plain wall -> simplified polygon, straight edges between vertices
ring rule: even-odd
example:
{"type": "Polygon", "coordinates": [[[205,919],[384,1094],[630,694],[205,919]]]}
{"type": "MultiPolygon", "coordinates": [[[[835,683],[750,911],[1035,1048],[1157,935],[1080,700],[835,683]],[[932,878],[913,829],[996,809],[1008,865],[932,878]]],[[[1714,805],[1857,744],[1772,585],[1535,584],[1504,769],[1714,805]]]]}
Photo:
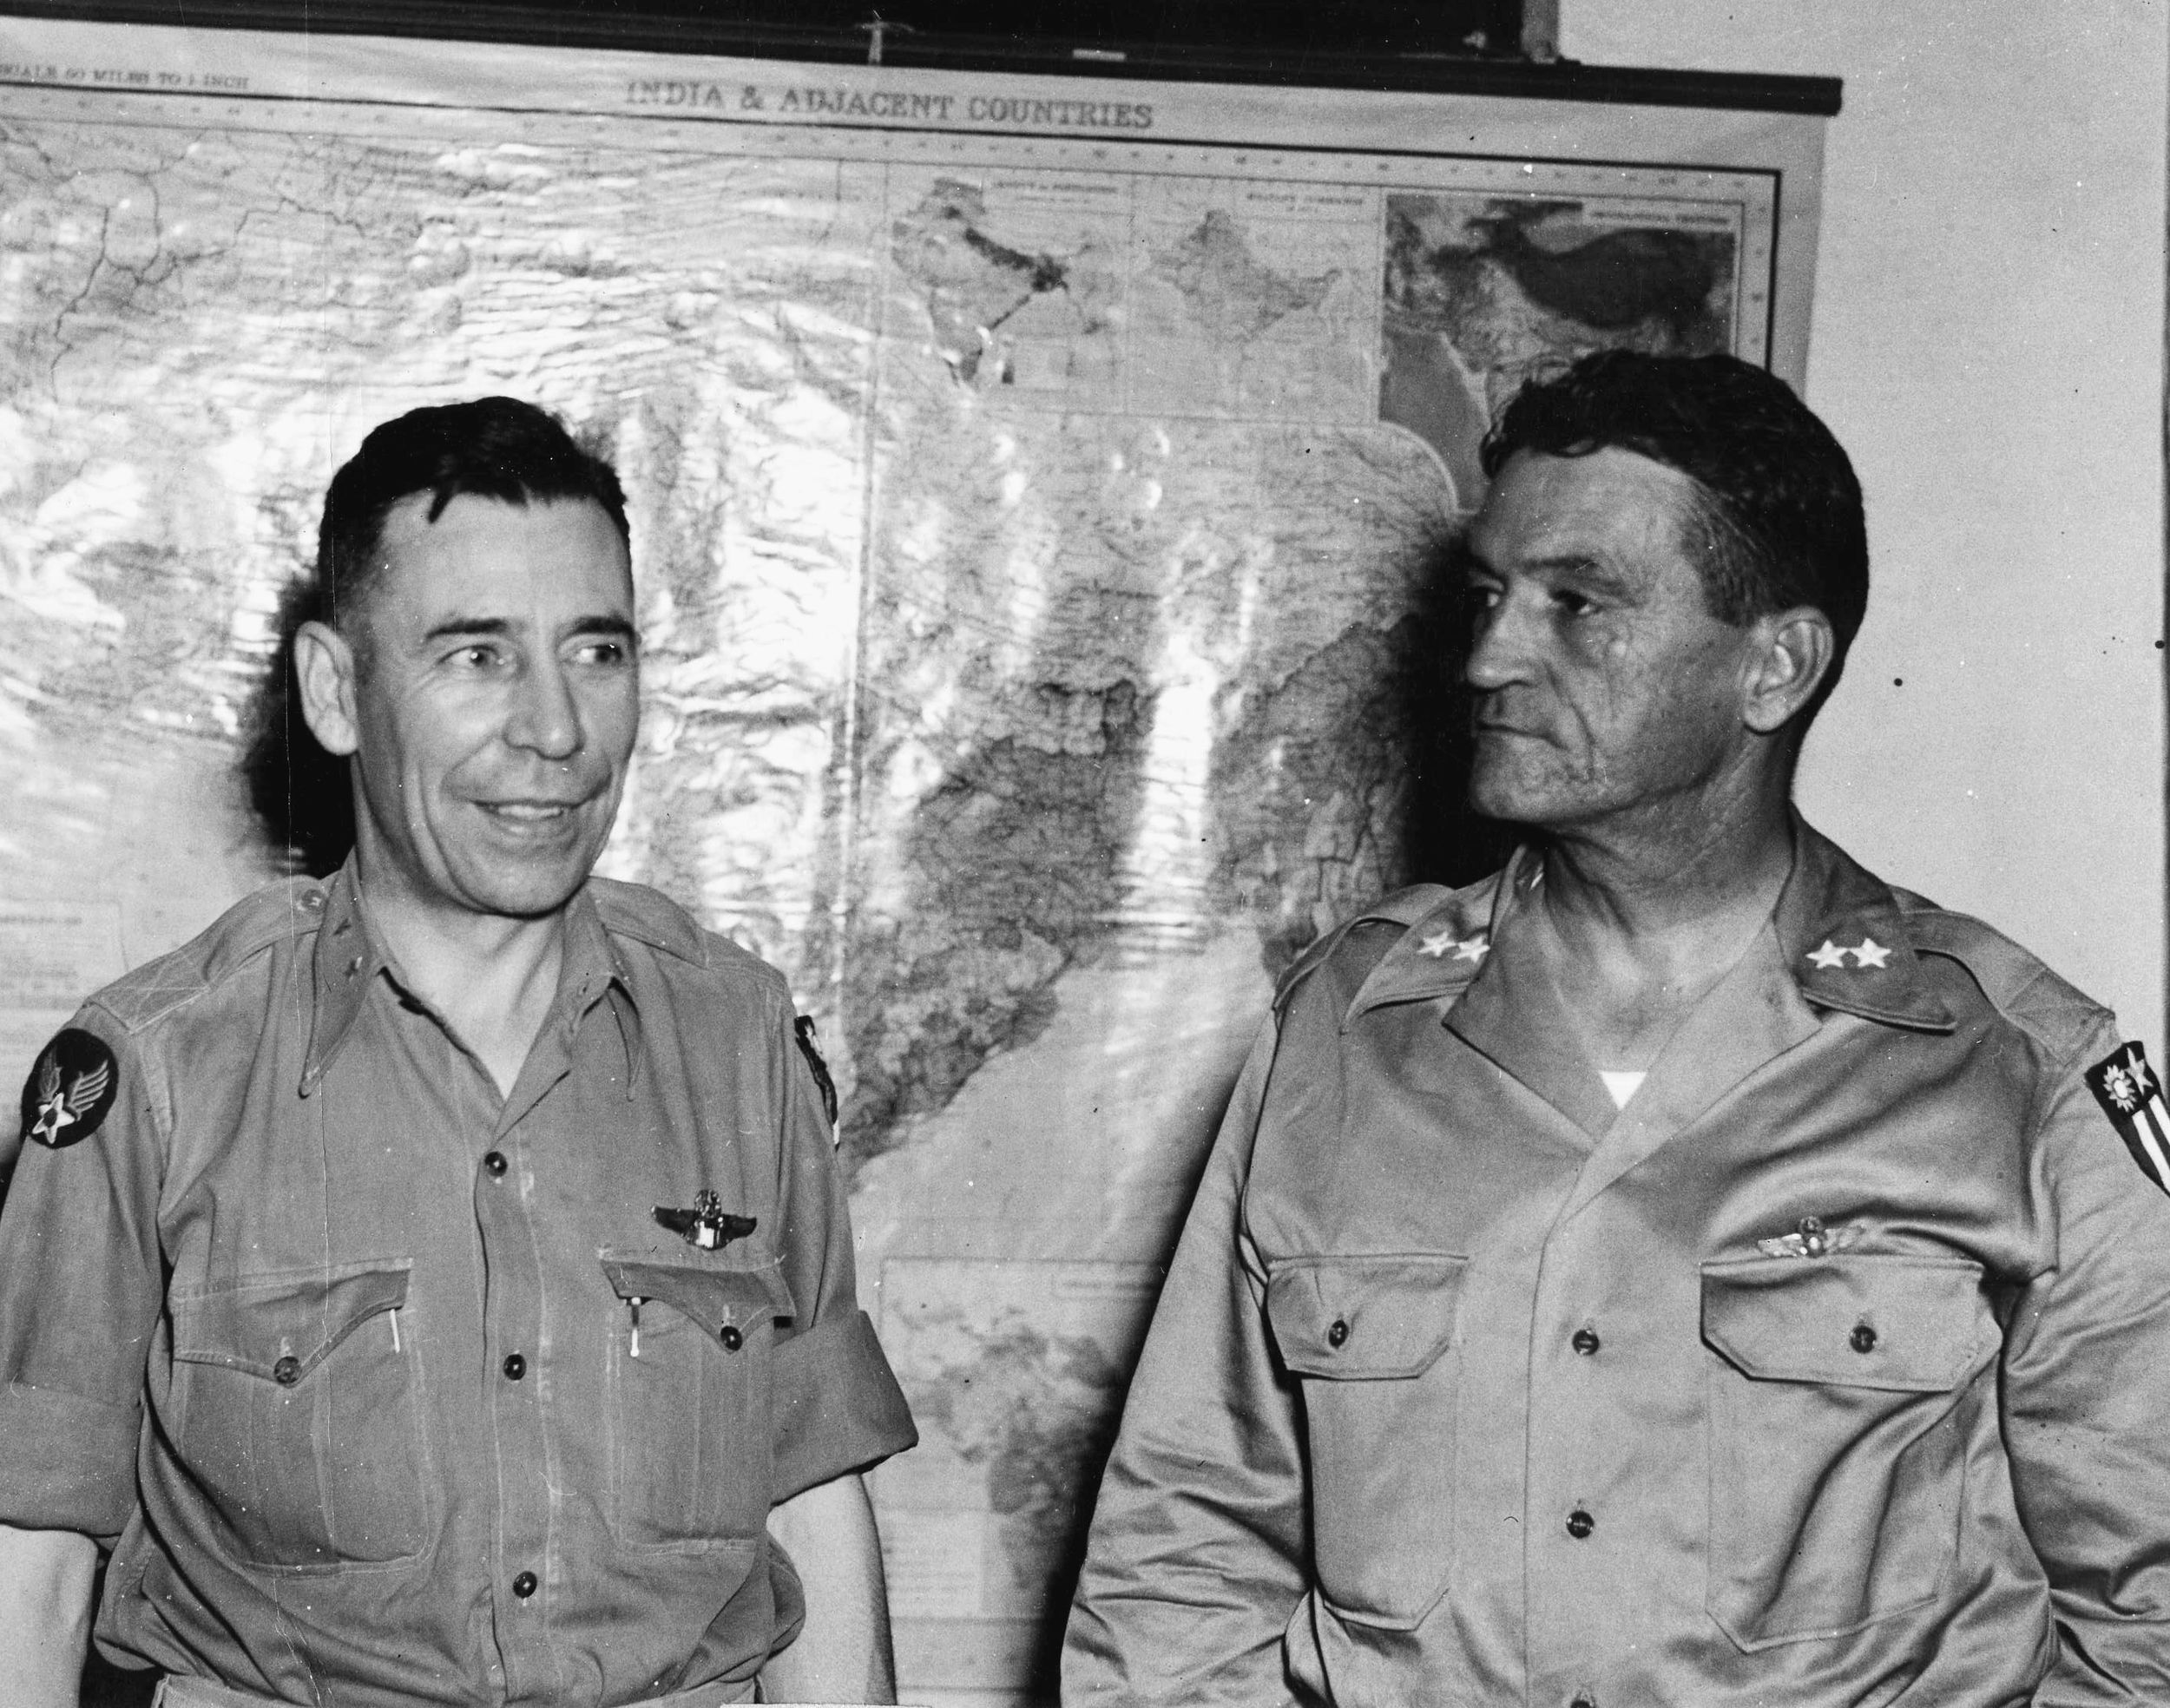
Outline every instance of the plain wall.
{"type": "Polygon", "coordinates": [[[1562,51],[1588,62],[1833,76],[1844,80],[1844,110],[1830,125],[1807,397],[1850,450],[1867,494],[1874,576],[1869,621],[1808,750],[1798,797],[1808,817],[1887,878],[1992,922],[2119,1014],[2160,1055],[2165,1019],[2163,552],[2164,178],[2170,7],[2158,0],[2082,0],[2055,6],[1963,0],[1825,0],[1803,7],[1705,0],[1562,0],[1562,51]]]}

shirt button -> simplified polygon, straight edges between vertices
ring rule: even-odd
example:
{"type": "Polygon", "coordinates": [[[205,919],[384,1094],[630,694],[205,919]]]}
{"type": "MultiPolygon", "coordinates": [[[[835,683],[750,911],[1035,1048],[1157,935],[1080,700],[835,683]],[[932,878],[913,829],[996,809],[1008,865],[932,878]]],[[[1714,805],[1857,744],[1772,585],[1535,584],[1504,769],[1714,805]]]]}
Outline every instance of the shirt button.
{"type": "Polygon", "coordinates": [[[527,1366],[523,1356],[516,1352],[504,1358],[503,1366],[503,1373],[507,1379],[516,1382],[523,1377],[527,1366]]]}
{"type": "Polygon", "coordinates": [[[1577,1508],[1568,1515],[1566,1527],[1570,1536],[1579,1540],[1585,1539],[1593,1534],[1595,1527],[1594,1517],[1585,1510],[1577,1508]]]}
{"type": "Polygon", "coordinates": [[[724,1324],[719,1330],[719,1338],[726,1351],[734,1352],[740,1349],[743,1343],[743,1335],[737,1327],[729,1324],[724,1324]]]}
{"type": "Polygon", "coordinates": [[[516,1597],[524,1600],[535,1593],[538,1586],[538,1580],[531,1571],[523,1571],[513,1579],[511,1587],[516,1597]]]}
{"type": "Polygon", "coordinates": [[[1858,1354],[1868,1354],[1877,1345],[1878,1336],[1875,1328],[1864,1321],[1855,1325],[1850,1336],[1850,1344],[1858,1354]]]}
{"type": "Polygon", "coordinates": [[[1571,1343],[1575,1352],[1584,1357],[1594,1356],[1600,1349],[1601,1343],[1595,1330],[1585,1326],[1575,1332],[1571,1343]]]}
{"type": "Polygon", "coordinates": [[[506,1159],[501,1153],[494,1150],[486,1154],[483,1160],[485,1170],[493,1177],[501,1176],[505,1173],[508,1166],[506,1159]]]}
{"type": "Polygon", "coordinates": [[[1598,1708],[1598,1699],[1594,1692],[1585,1690],[1577,1692],[1572,1699],[1569,1708],[1598,1708]]]}
{"type": "Polygon", "coordinates": [[[285,1356],[278,1359],[273,1369],[273,1380],[280,1385],[291,1387],[299,1380],[300,1368],[299,1360],[291,1356],[285,1356]]]}
{"type": "Polygon", "coordinates": [[[1336,1318],[1329,1327],[1326,1337],[1329,1345],[1338,1349],[1345,1343],[1350,1335],[1349,1324],[1343,1319],[1336,1318]]]}

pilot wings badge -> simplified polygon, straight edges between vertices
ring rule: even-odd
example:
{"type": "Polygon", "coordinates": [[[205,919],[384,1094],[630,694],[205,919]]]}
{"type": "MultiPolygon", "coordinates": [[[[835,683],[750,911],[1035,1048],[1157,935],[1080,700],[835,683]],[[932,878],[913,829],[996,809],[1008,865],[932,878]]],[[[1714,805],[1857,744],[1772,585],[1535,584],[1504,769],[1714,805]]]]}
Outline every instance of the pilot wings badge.
{"type": "Polygon", "coordinates": [[[698,1250],[718,1250],[733,1240],[751,1235],[758,1226],[757,1219],[723,1211],[720,1195],[705,1187],[696,1194],[694,1205],[690,1209],[656,1205],[654,1213],[656,1223],[677,1234],[698,1250]]]}
{"type": "Polygon", "coordinates": [[[74,1145],[95,1132],[109,1111],[117,1091],[117,1068],[114,1056],[103,1041],[88,1031],[70,1027],[59,1033],[41,1053],[23,1088],[21,1107],[21,1130],[23,1139],[57,1150],[74,1145]]]}

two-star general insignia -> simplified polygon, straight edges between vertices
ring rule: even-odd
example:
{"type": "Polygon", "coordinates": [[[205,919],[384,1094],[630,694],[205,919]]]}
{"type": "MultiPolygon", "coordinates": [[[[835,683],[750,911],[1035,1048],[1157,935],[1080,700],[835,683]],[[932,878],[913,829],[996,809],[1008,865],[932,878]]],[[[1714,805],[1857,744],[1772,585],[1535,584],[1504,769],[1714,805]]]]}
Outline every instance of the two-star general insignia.
{"type": "Polygon", "coordinates": [[[21,1104],[22,1137],[53,1149],[66,1148],[95,1133],[111,1107],[118,1088],[117,1066],[110,1049],[92,1033],[70,1027],[62,1030],[43,1049],[24,1086],[21,1104]]]}
{"type": "Polygon", "coordinates": [[[1851,956],[1854,968],[1882,969],[1887,966],[1892,949],[1865,935],[1859,944],[1851,946],[1839,945],[1828,937],[1818,949],[1808,952],[1806,958],[1821,970],[1846,969],[1851,956]]]}
{"type": "Polygon", "coordinates": [[[1467,939],[1459,938],[1456,933],[1450,930],[1425,935],[1419,942],[1418,953],[1437,959],[1451,953],[1457,961],[1479,966],[1489,951],[1489,936],[1484,933],[1479,933],[1467,939]]]}
{"type": "Polygon", "coordinates": [[[2086,1081],[2140,1166],[2158,1187],[2170,1193],[2170,1107],[2166,1107],[2161,1084],[2146,1061],[2141,1046],[2136,1041],[2125,1043],[2118,1051],[2086,1071],[2086,1081]]]}

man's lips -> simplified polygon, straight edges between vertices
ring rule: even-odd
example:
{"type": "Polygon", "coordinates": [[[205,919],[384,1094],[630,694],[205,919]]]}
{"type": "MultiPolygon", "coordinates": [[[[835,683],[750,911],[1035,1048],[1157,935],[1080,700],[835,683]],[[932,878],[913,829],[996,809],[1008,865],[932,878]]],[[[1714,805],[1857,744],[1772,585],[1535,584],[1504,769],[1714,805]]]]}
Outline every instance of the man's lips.
{"type": "Polygon", "coordinates": [[[497,801],[477,801],[474,803],[483,811],[503,822],[515,824],[547,824],[569,816],[586,804],[585,800],[545,800],[516,799],[497,801]]]}

